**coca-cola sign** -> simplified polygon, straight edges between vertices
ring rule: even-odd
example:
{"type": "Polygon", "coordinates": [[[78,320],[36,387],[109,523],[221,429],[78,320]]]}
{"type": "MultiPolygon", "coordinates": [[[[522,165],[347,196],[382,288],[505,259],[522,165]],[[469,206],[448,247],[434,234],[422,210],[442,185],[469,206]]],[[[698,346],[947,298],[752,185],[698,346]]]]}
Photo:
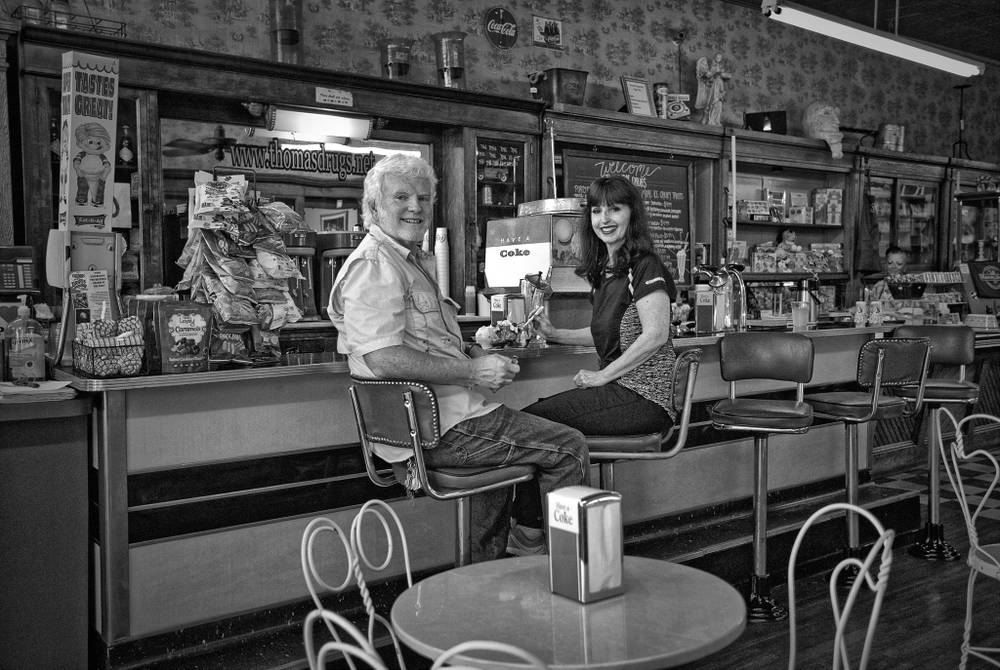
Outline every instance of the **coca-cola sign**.
{"type": "Polygon", "coordinates": [[[495,7],[485,12],[483,24],[485,34],[492,45],[501,49],[508,49],[516,43],[518,31],[516,19],[510,11],[501,7],[495,7]]]}

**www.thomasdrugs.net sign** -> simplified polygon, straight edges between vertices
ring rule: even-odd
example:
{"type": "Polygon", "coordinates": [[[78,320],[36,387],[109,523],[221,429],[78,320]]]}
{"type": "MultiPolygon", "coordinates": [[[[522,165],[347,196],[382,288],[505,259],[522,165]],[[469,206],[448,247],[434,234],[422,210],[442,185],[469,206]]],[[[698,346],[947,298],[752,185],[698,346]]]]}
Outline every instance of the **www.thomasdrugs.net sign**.
{"type": "Polygon", "coordinates": [[[266,146],[243,144],[234,144],[231,148],[231,158],[233,167],[261,170],[278,170],[336,175],[340,181],[345,181],[352,177],[364,177],[367,173],[382,156],[376,156],[373,151],[365,154],[314,149],[302,149],[283,147],[278,140],[274,138],[266,146]]]}

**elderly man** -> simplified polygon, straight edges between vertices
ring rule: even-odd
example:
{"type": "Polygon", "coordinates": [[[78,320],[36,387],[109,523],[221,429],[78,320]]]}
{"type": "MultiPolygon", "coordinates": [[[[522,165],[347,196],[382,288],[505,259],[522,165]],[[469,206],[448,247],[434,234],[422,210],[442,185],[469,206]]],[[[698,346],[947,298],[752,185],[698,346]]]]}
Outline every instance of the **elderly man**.
{"type": "MultiPolygon", "coordinates": [[[[455,303],[440,294],[435,277],[434,257],[420,250],[424,234],[432,224],[432,207],[437,180],[429,163],[418,157],[396,153],[379,161],[365,177],[362,207],[367,235],[345,263],[330,294],[328,312],[338,331],[338,351],[347,354],[352,375],[363,377],[419,379],[429,384],[438,396],[442,434],[439,446],[423,455],[428,466],[535,464],[540,493],[587,482],[589,459],[584,438],[580,431],[488,401],[482,391],[494,391],[512,382],[519,369],[516,361],[462,342],[455,303]]],[[[537,509],[518,509],[519,524],[509,531],[510,491],[500,491],[495,495],[485,494],[472,501],[472,560],[489,560],[510,553],[516,555],[544,553],[543,514],[532,496],[519,497],[513,504],[532,505],[537,509]]],[[[407,451],[379,444],[378,455],[391,463],[407,459],[407,451]]]]}

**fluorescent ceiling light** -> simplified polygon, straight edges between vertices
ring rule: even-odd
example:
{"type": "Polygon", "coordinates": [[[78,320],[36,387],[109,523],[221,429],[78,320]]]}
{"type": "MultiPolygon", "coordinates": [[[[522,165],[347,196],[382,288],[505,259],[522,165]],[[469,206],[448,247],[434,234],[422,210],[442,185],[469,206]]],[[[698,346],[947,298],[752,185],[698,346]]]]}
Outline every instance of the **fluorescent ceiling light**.
{"type": "Polygon", "coordinates": [[[808,30],[863,47],[898,57],[964,77],[983,74],[985,64],[919,42],[882,31],[875,30],[837,17],[810,9],[803,9],[791,3],[778,0],[763,0],[762,9],[766,16],[776,21],[808,30]]]}
{"type": "Polygon", "coordinates": [[[265,115],[266,126],[268,131],[284,131],[292,133],[298,138],[342,137],[360,139],[367,139],[370,135],[373,125],[373,119],[366,117],[341,114],[332,111],[308,110],[285,108],[274,105],[269,105],[265,115]]]}

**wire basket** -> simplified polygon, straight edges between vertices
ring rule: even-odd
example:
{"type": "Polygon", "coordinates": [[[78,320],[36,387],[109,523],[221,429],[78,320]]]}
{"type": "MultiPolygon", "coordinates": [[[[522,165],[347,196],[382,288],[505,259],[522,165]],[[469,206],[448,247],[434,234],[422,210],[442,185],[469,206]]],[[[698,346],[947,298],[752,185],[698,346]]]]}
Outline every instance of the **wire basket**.
{"type": "Polygon", "coordinates": [[[145,375],[147,371],[146,366],[145,348],[143,344],[135,344],[104,346],[93,346],[74,341],[72,347],[74,372],[79,376],[94,378],[106,378],[131,377],[145,375]]]}
{"type": "Polygon", "coordinates": [[[89,32],[106,36],[126,38],[126,23],[109,19],[85,15],[81,15],[53,8],[49,6],[21,5],[11,11],[11,17],[27,25],[36,25],[83,32],[89,32]]]}

